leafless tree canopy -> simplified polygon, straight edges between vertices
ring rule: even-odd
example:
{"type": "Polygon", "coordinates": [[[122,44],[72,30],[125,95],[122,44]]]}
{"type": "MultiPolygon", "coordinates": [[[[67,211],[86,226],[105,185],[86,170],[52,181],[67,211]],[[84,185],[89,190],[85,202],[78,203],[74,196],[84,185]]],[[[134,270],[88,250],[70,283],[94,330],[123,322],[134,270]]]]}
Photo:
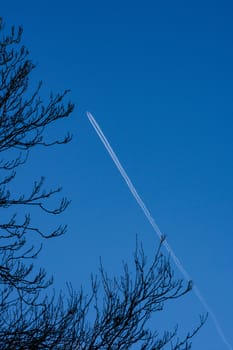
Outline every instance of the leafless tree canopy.
{"type": "Polygon", "coordinates": [[[19,167],[25,166],[30,151],[33,147],[42,146],[46,147],[69,142],[72,138],[69,134],[61,139],[47,141],[44,135],[48,125],[69,116],[73,110],[73,103],[64,103],[68,90],[61,94],[51,95],[47,104],[39,97],[41,82],[34,92],[30,93],[29,82],[29,75],[35,67],[29,58],[27,49],[21,45],[22,29],[11,28],[10,34],[5,34],[4,23],[0,20],[0,128],[0,207],[1,211],[0,226],[0,349],[86,349],[129,349],[135,347],[142,349],[165,349],[169,343],[169,349],[178,350],[190,349],[190,340],[205,321],[202,318],[198,327],[182,340],[178,340],[177,327],[172,331],[165,331],[161,336],[157,331],[148,329],[147,322],[153,313],[161,311],[167,301],[179,298],[191,289],[191,283],[184,287],[182,282],[175,279],[168,259],[161,252],[161,243],[152,263],[148,267],[142,247],[137,247],[134,257],[135,271],[129,272],[128,265],[124,264],[122,276],[118,278],[108,277],[101,263],[99,277],[91,279],[91,291],[88,297],[81,289],[76,293],[69,284],[65,293],[57,296],[49,289],[46,297],[46,289],[52,285],[52,279],[47,278],[45,270],[35,271],[32,261],[39,255],[40,247],[28,246],[28,239],[34,233],[45,239],[59,236],[65,233],[67,227],[61,226],[52,232],[46,232],[32,222],[29,211],[34,208],[43,213],[61,214],[70,202],[65,198],[61,199],[59,206],[53,209],[47,205],[48,199],[60,192],[61,188],[45,190],[43,176],[33,183],[27,196],[24,192],[17,196],[14,192],[14,183],[19,167]],[[24,217],[17,214],[24,212],[24,217]],[[7,216],[9,212],[14,214],[7,216]]]}

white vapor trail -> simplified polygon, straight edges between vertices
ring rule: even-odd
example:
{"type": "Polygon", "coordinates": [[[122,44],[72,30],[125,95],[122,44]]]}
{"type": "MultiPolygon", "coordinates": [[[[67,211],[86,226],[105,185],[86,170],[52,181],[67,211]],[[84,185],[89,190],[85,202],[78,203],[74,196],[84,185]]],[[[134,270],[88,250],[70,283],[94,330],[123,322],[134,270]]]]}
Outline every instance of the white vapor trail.
{"type": "MultiPolygon", "coordinates": [[[[150,212],[141,198],[129,177],[121,164],[119,160],[95,119],[90,112],[87,112],[87,116],[94,129],[95,130],[106,149],[116,166],[126,183],[131,193],[140,207],[155,232],[161,241],[164,237],[164,236],[155,221],[150,212]]],[[[199,290],[195,284],[193,290],[197,297],[200,301],[211,317],[213,321],[217,331],[222,340],[225,344],[229,350],[232,350],[232,346],[227,340],[219,323],[214,313],[211,309],[207,303],[199,290]]],[[[191,281],[191,278],[186,270],[174,252],[172,248],[168,243],[165,238],[162,243],[172,258],[174,262],[183,275],[187,281],[191,281]]]]}

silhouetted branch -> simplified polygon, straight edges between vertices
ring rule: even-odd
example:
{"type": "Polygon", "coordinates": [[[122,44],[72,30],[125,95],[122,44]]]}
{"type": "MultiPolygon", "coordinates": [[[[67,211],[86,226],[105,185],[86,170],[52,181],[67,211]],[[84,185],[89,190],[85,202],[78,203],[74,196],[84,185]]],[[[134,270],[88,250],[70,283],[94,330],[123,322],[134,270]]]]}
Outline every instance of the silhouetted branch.
{"type": "MultiPolygon", "coordinates": [[[[1,176],[0,185],[0,210],[12,209],[23,213],[24,209],[36,208],[47,214],[61,214],[70,202],[65,198],[61,199],[57,207],[51,207],[46,204],[48,200],[61,191],[60,187],[48,190],[44,190],[44,177],[34,183],[30,192],[27,196],[20,187],[20,195],[13,195],[13,182],[17,175],[18,167],[26,164],[30,149],[35,146],[40,145],[46,146],[68,143],[72,139],[69,134],[60,140],[48,142],[44,139],[46,128],[52,123],[69,116],[74,107],[72,103],[62,104],[69,90],[55,96],[51,94],[47,104],[43,102],[39,95],[41,87],[41,81],[33,93],[29,95],[29,77],[35,66],[28,57],[28,51],[24,46],[20,46],[22,34],[22,27],[16,29],[12,26],[10,34],[4,35],[4,26],[1,21],[0,26],[0,149],[2,156],[0,163],[1,176]]],[[[14,214],[7,220],[5,215],[1,215],[0,230],[0,349],[31,348],[24,345],[22,336],[26,329],[30,329],[31,334],[36,331],[30,328],[30,319],[43,321],[40,317],[46,314],[47,303],[39,298],[41,291],[51,285],[53,279],[47,279],[45,270],[41,269],[36,273],[32,262],[38,255],[41,250],[28,243],[29,235],[34,232],[44,238],[57,237],[66,231],[66,226],[60,226],[51,232],[45,232],[35,225],[33,225],[29,214],[25,211],[23,220],[18,220],[18,215],[14,214]]]]}

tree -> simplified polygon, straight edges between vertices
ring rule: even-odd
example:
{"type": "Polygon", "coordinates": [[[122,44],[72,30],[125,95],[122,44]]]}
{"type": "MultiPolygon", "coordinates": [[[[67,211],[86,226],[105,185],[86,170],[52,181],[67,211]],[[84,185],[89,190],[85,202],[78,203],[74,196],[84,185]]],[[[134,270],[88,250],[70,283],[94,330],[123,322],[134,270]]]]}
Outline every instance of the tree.
{"type": "Polygon", "coordinates": [[[128,349],[137,344],[142,349],[165,349],[166,345],[173,343],[172,350],[190,349],[190,340],[205,321],[202,319],[198,327],[182,341],[175,340],[177,336],[177,329],[171,332],[166,331],[161,337],[146,326],[152,313],[162,310],[165,302],[181,297],[191,289],[191,282],[185,288],[182,281],[175,279],[169,261],[161,252],[161,242],[153,262],[148,269],[142,247],[137,247],[134,257],[135,271],[132,276],[126,263],[121,277],[110,279],[100,263],[100,279],[92,278],[90,296],[85,295],[81,289],[76,293],[69,284],[66,293],[49,297],[46,293],[53,281],[47,278],[45,270],[35,271],[33,261],[39,255],[41,247],[37,248],[29,245],[30,234],[37,234],[46,240],[65,234],[66,227],[60,226],[52,232],[46,232],[33,223],[29,213],[32,208],[52,215],[62,213],[70,202],[66,198],[62,198],[58,207],[52,209],[47,206],[48,200],[61,191],[61,188],[45,190],[43,177],[34,182],[29,195],[22,193],[17,196],[13,190],[13,185],[18,169],[26,164],[30,150],[38,146],[46,147],[67,143],[72,139],[69,134],[62,139],[48,142],[45,138],[45,131],[50,124],[69,116],[75,106],[71,103],[63,103],[68,91],[50,97],[46,105],[39,96],[41,82],[30,96],[29,83],[30,74],[35,67],[29,58],[27,49],[21,45],[22,28],[16,29],[12,26],[10,34],[4,36],[4,26],[1,20],[0,25],[1,38],[0,43],[0,149],[2,155],[0,163],[1,176],[0,185],[0,208],[3,213],[0,223],[0,349],[128,349]],[[95,317],[92,323],[89,318],[90,314],[95,317]]]}

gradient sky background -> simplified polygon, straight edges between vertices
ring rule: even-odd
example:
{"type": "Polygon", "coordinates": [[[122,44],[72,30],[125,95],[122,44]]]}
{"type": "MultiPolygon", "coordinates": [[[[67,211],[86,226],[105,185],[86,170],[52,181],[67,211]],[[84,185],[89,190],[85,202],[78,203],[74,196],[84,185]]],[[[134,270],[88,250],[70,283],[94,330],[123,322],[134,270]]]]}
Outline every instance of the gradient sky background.
{"type": "MultiPolygon", "coordinates": [[[[38,263],[55,275],[55,289],[63,288],[66,281],[71,281],[76,289],[82,284],[88,291],[90,273],[98,271],[98,262],[101,255],[108,271],[114,274],[120,274],[122,260],[132,261],[136,233],[143,242],[146,254],[151,258],[158,244],[158,239],[139,208],[85,116],[85,111],[90,110],[100,124],[125,168],[167,239],[215,313],[229,342],[233,345],[233,234],[233,185],[233,118],[233,1],[171,1],[101,1],[15,1],[1,2],[1,15],[8,26],[22,24],[24,28],[23,42],[29,47],[31,59],[38,65],[32,76],[32,86],[40,79],[44,81],[43,91],[44,97],[49,91],[59,92],[66,88],[72,89],[70,97],[77,105],[72,118],[49,130],[49,137],[56,136],[69,129],[74,135],[73,142],[67,146],[44,150],[38,149],[32,152],[28,166],[19,173],[19,181],[23,181],[26,189],[29,181],[42,174],[46,176],[48,185],[63,185],[64,193],[72,199],[72,204],[61,218],[43,217],[43,224],[51,228],[58,222],[68,222],[69,230],[67,235],[55,241],[49,241],[45,246],[38,263]]],[[[162,329],[178,323],[182,335],[197,324],[199,314],[206,312],[194,294],[190,293],[186,297],[167,306],[165,313],[158,314],[151,324],[162,329]]],[[[192,349],[205,350],[226,350],[210,318],[194,340],[192,349]]],[[[181,273],[174,267],[178,278],[181,273]]]]}

